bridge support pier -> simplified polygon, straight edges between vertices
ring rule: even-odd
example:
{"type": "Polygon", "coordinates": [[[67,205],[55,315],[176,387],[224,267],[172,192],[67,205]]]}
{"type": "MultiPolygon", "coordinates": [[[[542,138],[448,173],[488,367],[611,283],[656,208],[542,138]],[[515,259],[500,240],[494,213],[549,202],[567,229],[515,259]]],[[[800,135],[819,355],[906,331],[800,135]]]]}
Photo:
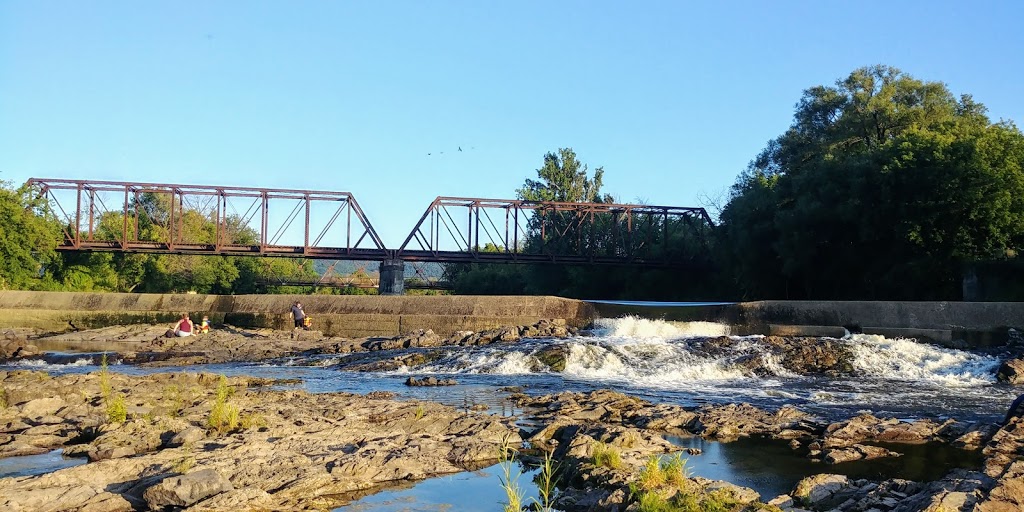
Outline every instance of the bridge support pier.
{"type": "Polygon", "coordinates": [[[404,292],[404,261],[400,259],[389,259],[381,262],[379,271],[380,277],[378,290],[380,295],[402,295],[404,292]]]}

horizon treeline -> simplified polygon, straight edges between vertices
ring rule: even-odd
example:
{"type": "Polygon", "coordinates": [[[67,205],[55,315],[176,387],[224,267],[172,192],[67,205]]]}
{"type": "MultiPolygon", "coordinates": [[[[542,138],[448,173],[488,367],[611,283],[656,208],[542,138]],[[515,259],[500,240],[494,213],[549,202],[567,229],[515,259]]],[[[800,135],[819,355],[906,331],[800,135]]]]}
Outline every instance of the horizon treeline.
{"type": "MultiPolygon", "coordinates": [[[[984,106],[967,94],[956,96],[941,82],[919,80],[890,66],[860,68],[832,84],[806,88],[796,105],[791,127],[768,143],[739,174],[713,228],[708,225],[700,248],[668,225],[654,225],[653,233],[679,251],[656,254],[661,257],[688,258],[700,251],[701,263],[689,270],[649,269],[622,266],[493,264],[448,264],[444,278],[461,294],[552,294],[576,298],[654,300],[853,299],[866,300],[963,300],[966,282],[984,288],[989,299],[1024,300],[1024,283],[1019,255],[1024,241],[1024,134],[1009,120],[990,121],[984,106]]],[[[29,188],[0,184],[0,289],[144,292],[253,293],[267,280],[316,278],[312,261],[250,257],[58,252],[63,229],[29,188]]],[[[614,196],[602,190],[604,169],[589,170],[570,147],[546,154],[535,176],[514,192],[522,200],[609,203],[614,196]]],[[[559,248],[541,237],[538,218],[529,222],[529,236],[516,251],[562,250],[593,253],[614,250],[609,240],[596,236],[559,248]]],[[[200,242],[214,237],[215,221],[195,211],[185,216],[189,236],[200,242]]],[[[149,195],[131,206],[146,209],[146,219],[157,219],[170,207],[158,197],[149,195]]],[[[255,235],[239,223],[232,235],[238,244],[255,235]]],[[[125,222],[119,211],[100,221],[115,230],[125,222]]],[[[160,225],[138,225],[139,232],[159,239],[160,225]]],[[[293,294],[302,288],[269,289],[293,294]]]]}

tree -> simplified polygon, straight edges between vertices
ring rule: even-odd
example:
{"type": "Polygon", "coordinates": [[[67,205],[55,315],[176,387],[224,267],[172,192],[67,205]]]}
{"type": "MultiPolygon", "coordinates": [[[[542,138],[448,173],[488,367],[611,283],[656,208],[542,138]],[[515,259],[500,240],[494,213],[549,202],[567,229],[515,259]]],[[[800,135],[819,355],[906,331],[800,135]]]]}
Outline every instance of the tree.
{"type": "Polygon", "coordinates": [[[942,83],[920,81],[892,67],[875,66],[856,70],[833,86],[817,86],[806,90],[796,107],[793,125],[764,149],[741,174],[722,213],[720,230],[722,254],[748,298],[958,299],[961,267],[966,263],[1016,254],[1024,240],[1024,136],[1011,122],[990,123],[983,106],[967,95],[956,98],[942,83]]]}
{"type": "Polygon", "coordinates": [[[0,181],[0,253],[0,289],[13,289],[36,288],[44,286],[43,273],[44,266],[55,258],[55,249],[60,240],[61,235],[59,226],[55,221],[44,214],[44,204],[42,199],[33,195],[31,189],[24,187],[14,190],[8,183],[0,181]]]}
{"type": "Polygon", "coordinates": [[[570,148],[561,148],[555,153],[549,152],[544,155],[542,167],[537,170],[538,180],[527,179],[523,187],[516,191],[518,199],[529,201],[588,202],[612,202],[612,196],[600,194],[604,171],[603,167],[599,167],[595,170],[593,178],[588,177],[588,166],[577,160],[575,152],[570,148]]]}

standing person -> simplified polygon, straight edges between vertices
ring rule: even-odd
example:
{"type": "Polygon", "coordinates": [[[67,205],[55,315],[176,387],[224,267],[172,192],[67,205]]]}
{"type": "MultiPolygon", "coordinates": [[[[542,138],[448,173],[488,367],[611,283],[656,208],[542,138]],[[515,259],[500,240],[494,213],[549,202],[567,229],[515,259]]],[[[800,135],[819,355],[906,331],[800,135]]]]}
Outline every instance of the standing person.
{"type": "Polygon", "coordinates": [[[188,313],[183,313],[177,322],[172,328],[175,335],[179,337],[185,337],[193,335],[194,325],[190,319],[188,313]]]}
{"type": "Polygon", "coordinates": [[[290,316],[294,322],[293,335],[295,330],[301,328],[305,328],[304,322],[306,317],[306,315],[300,302],[296,301],[291,308],[290,312],[290,316]]]}

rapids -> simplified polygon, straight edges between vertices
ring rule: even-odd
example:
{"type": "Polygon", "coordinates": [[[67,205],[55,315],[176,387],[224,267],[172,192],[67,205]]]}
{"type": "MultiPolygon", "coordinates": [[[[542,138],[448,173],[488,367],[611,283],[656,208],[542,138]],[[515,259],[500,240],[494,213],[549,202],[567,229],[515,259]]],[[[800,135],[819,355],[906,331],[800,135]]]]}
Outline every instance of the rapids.
{"type": "MultiPolygon", "coordinates": [[[[456,406],[486,405],[497,412],[508,407],[499,388],[518,385],[530,394],[610,388],[658,402],[697,405],[707,403],[746,402],[774,409],[787,403],[825,418],[847,417],[859,411],[902,418],[956,418],[966,420],[998,420],[1017,394],[1012,387],[997,383],[994,375],[1001,358],[991,353],[950,349],[905,339],[890,339],[874,335],[853,334],[834,341],[847,346],[853,355],[853,374],[836,377],[797,375],[765,356],[767,374],[753,374],[738,363],[745,358],[765,355],[759,336],[731,336],[729,325],[701,322],[675,322],[629,317],[597,320],[593,328],[568,339],[523,340],[514,344],[445,348],[444,356],[425,365],[388,372],[360,372],[344,371],[352,354],[289,358],[261,363],[241,363],[182,368],[149,369],[116,364],[116,355],[111,370],[134,374],[183,370],[302,379],[302,386],[311,392],[389,390],[404,396],[434,400],[456,406]],[[427,375],[455,378],[461,385],[443,389],[406,388],[403,383],[407,377],[427,375]],[[565,370],[556,372],[539,361],[537,351],[555,346],[565,349],[565,370]],[[732,342],[720,353],[709,355],[692,349],[694,340],[728,335],[732,342]]],[[[56,373],[95,371],[98,358],[93,354],[50,353],[45,361],[23,361],[0,369],[28,368],[56,373]]]]}

